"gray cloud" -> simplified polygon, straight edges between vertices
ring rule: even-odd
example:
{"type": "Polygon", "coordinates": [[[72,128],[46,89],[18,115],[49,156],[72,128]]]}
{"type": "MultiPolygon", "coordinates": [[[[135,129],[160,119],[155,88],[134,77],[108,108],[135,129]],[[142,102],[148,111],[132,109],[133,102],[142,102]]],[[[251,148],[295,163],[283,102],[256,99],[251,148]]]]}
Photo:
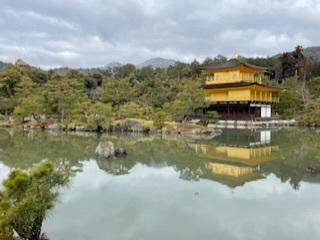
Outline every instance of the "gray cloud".
{"type": "Polygon", "coordinates": [[[138,63],[148,58],[157,57],[173,58],[185,61],[196,59],[201,60],[208,56],[212,57],[218,54],[223,54],[228,56],[235,51],[242,55],[253,56],[265,56],[292,49],[298,44],[306,46],[317,45],[320,35],[318,28],[320,24],[320,0],[204,0],[200,1],[190,0],[117,0],[26,0],[22,1],[14,0],[2,0],[0,11],[0,59],[6,61],[13,61],[19,57],[30,63],[41,67],[62,66],[84,67],[89,66],[101,66],[113,61],[138,63]]]}

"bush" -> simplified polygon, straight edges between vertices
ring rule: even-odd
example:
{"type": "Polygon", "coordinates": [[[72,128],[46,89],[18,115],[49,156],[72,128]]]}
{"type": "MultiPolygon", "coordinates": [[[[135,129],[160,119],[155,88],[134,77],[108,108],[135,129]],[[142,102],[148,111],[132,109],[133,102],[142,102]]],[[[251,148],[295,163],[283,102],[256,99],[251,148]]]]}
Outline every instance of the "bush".
{"type": "Polygon", "coordinates": [[[215,123],[219,120],[219,116],[218,112],[214,111],[209,111],[205,113],[203,117],[203,120],[202,121],[204,125],[206,125],[210,124],[215,123]]]}
{"type": "Polygon", "coordinates": [[[121,116],[128,118],[144,118],[145,114],[145,109],[136,103],[134,102],[129,102],[121,106],[119,111],[121,116]]]}
{"type": "Polygon", "coordinates": [[[279,95],[280,98],[279,103],[275,105],[274,111],[281,115],[284,118],[289,118],[294,117],[301,107],[301,100],[297,93],[291,90],[286,90],[288,91],[281,92],[279,95]]]}
{"type": "Polygon", "coordinates": [[[155,128],[163,128],[165,126],[166,114],[165,112],[160,110],[161,111],[156,111],[153,115],[153,124],[155,128]]]}

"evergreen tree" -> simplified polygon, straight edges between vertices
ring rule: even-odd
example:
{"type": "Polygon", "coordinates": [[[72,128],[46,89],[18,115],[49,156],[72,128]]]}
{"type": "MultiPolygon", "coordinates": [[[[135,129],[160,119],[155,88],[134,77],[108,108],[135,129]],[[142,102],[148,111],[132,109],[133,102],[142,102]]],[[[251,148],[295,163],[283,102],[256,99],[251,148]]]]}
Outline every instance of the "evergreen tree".
{"type": "Polygon", "coordinates": [[[12,236],[15,231],[22,239],[31,240],[39,240],[42,234],[42,225],[48,210],[52,209],[58,196],[57,188],[67,184],[69,173],[56,169],[52,162],[47,161],[40,164],[29,171],[24,171],[17,169],[12,171],[3,183],[3,187],[0,191],[0,231],[7,236],[12,236]]]}

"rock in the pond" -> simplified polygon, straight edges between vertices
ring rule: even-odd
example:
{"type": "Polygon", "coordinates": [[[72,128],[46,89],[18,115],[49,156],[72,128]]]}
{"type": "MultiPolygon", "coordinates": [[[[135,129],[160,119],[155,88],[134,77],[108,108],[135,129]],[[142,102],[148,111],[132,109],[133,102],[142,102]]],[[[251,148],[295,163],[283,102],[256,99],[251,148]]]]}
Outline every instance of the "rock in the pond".
{"type": "Polygon", "coordinates": [[[52,123],[54,124],[49,124],[47,127],[48,130],[57,131],[61,130],[60,129],[60,124],[56,123],[52,123]]]}
{"type": "Polygon", "coordinates": [[[125,157],[127,154],[126,150],[123,148],[119,148],[115,149],[114,153],[115,157],[119,158],[120,157],[125,157]]]}
{"type": "Polygon", "coordinates": [[[115,148],[113,143],[111,141],[108,141],[104,142],[100,142],[95,151],[95,154],[102,158],[110,159],[115,158],[119,158],[124,157],[127,155],[127,151],[123,148],[115,148]]]}
{"type": "Polygon", "coordinates": [[[111,158],[115,156],[115,152],[113,143],[111,141],[108,141],[104,142],[100,142],[95,151],[96,155],[98,155],[100,157],[107,158],[111,158]]]}

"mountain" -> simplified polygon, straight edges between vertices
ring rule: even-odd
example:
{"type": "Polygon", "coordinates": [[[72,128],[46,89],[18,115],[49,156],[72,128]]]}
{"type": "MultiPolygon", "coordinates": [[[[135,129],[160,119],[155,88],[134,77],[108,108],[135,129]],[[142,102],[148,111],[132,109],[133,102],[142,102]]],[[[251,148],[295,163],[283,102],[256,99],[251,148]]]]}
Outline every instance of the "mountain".
{"type": "Polygon", "coordinates": [[[137,65],[137,68],[141,68],[145,67],[150,66],[154,68],[166,68],[175,64],[176,62],[175,60],[162,58],[152,58],[137,65]]]}
{"type": "Polygon", "coordinates": [[[7,65],[9,64],[1,61],[0,62],[0,69],[1,69],[7,65]]]}
{"type": "MultiPolygon", "coordinates": [[[[310,46],[312,47],[308,47],[304,48],[304,55],[308,57],[311,57],[315,59],[320,60],[320,46],[310,46]]],[[[272,57],[278,58],[282,56],[282,53],[279,53],[275,55],[272,57]]]]}
{"type": "Polygon", "coordinates": [[[111,62],[104,67],[107,68],[121,67],[123,64],[122,64],[119,62],[111,62]]]}
{"type": "Polygon", "coordinates": [[[25,60],[19,59],[15,62],[15,65],[20,66],[29,66],[29,64],[24,61],[25,60]]]}
{"type": "Polygon", "coordinates": [[[310,47],[304,48],[304,52],[305,56],[320,60],[320,46],[312,46],[314,47],[310,47]]]}

